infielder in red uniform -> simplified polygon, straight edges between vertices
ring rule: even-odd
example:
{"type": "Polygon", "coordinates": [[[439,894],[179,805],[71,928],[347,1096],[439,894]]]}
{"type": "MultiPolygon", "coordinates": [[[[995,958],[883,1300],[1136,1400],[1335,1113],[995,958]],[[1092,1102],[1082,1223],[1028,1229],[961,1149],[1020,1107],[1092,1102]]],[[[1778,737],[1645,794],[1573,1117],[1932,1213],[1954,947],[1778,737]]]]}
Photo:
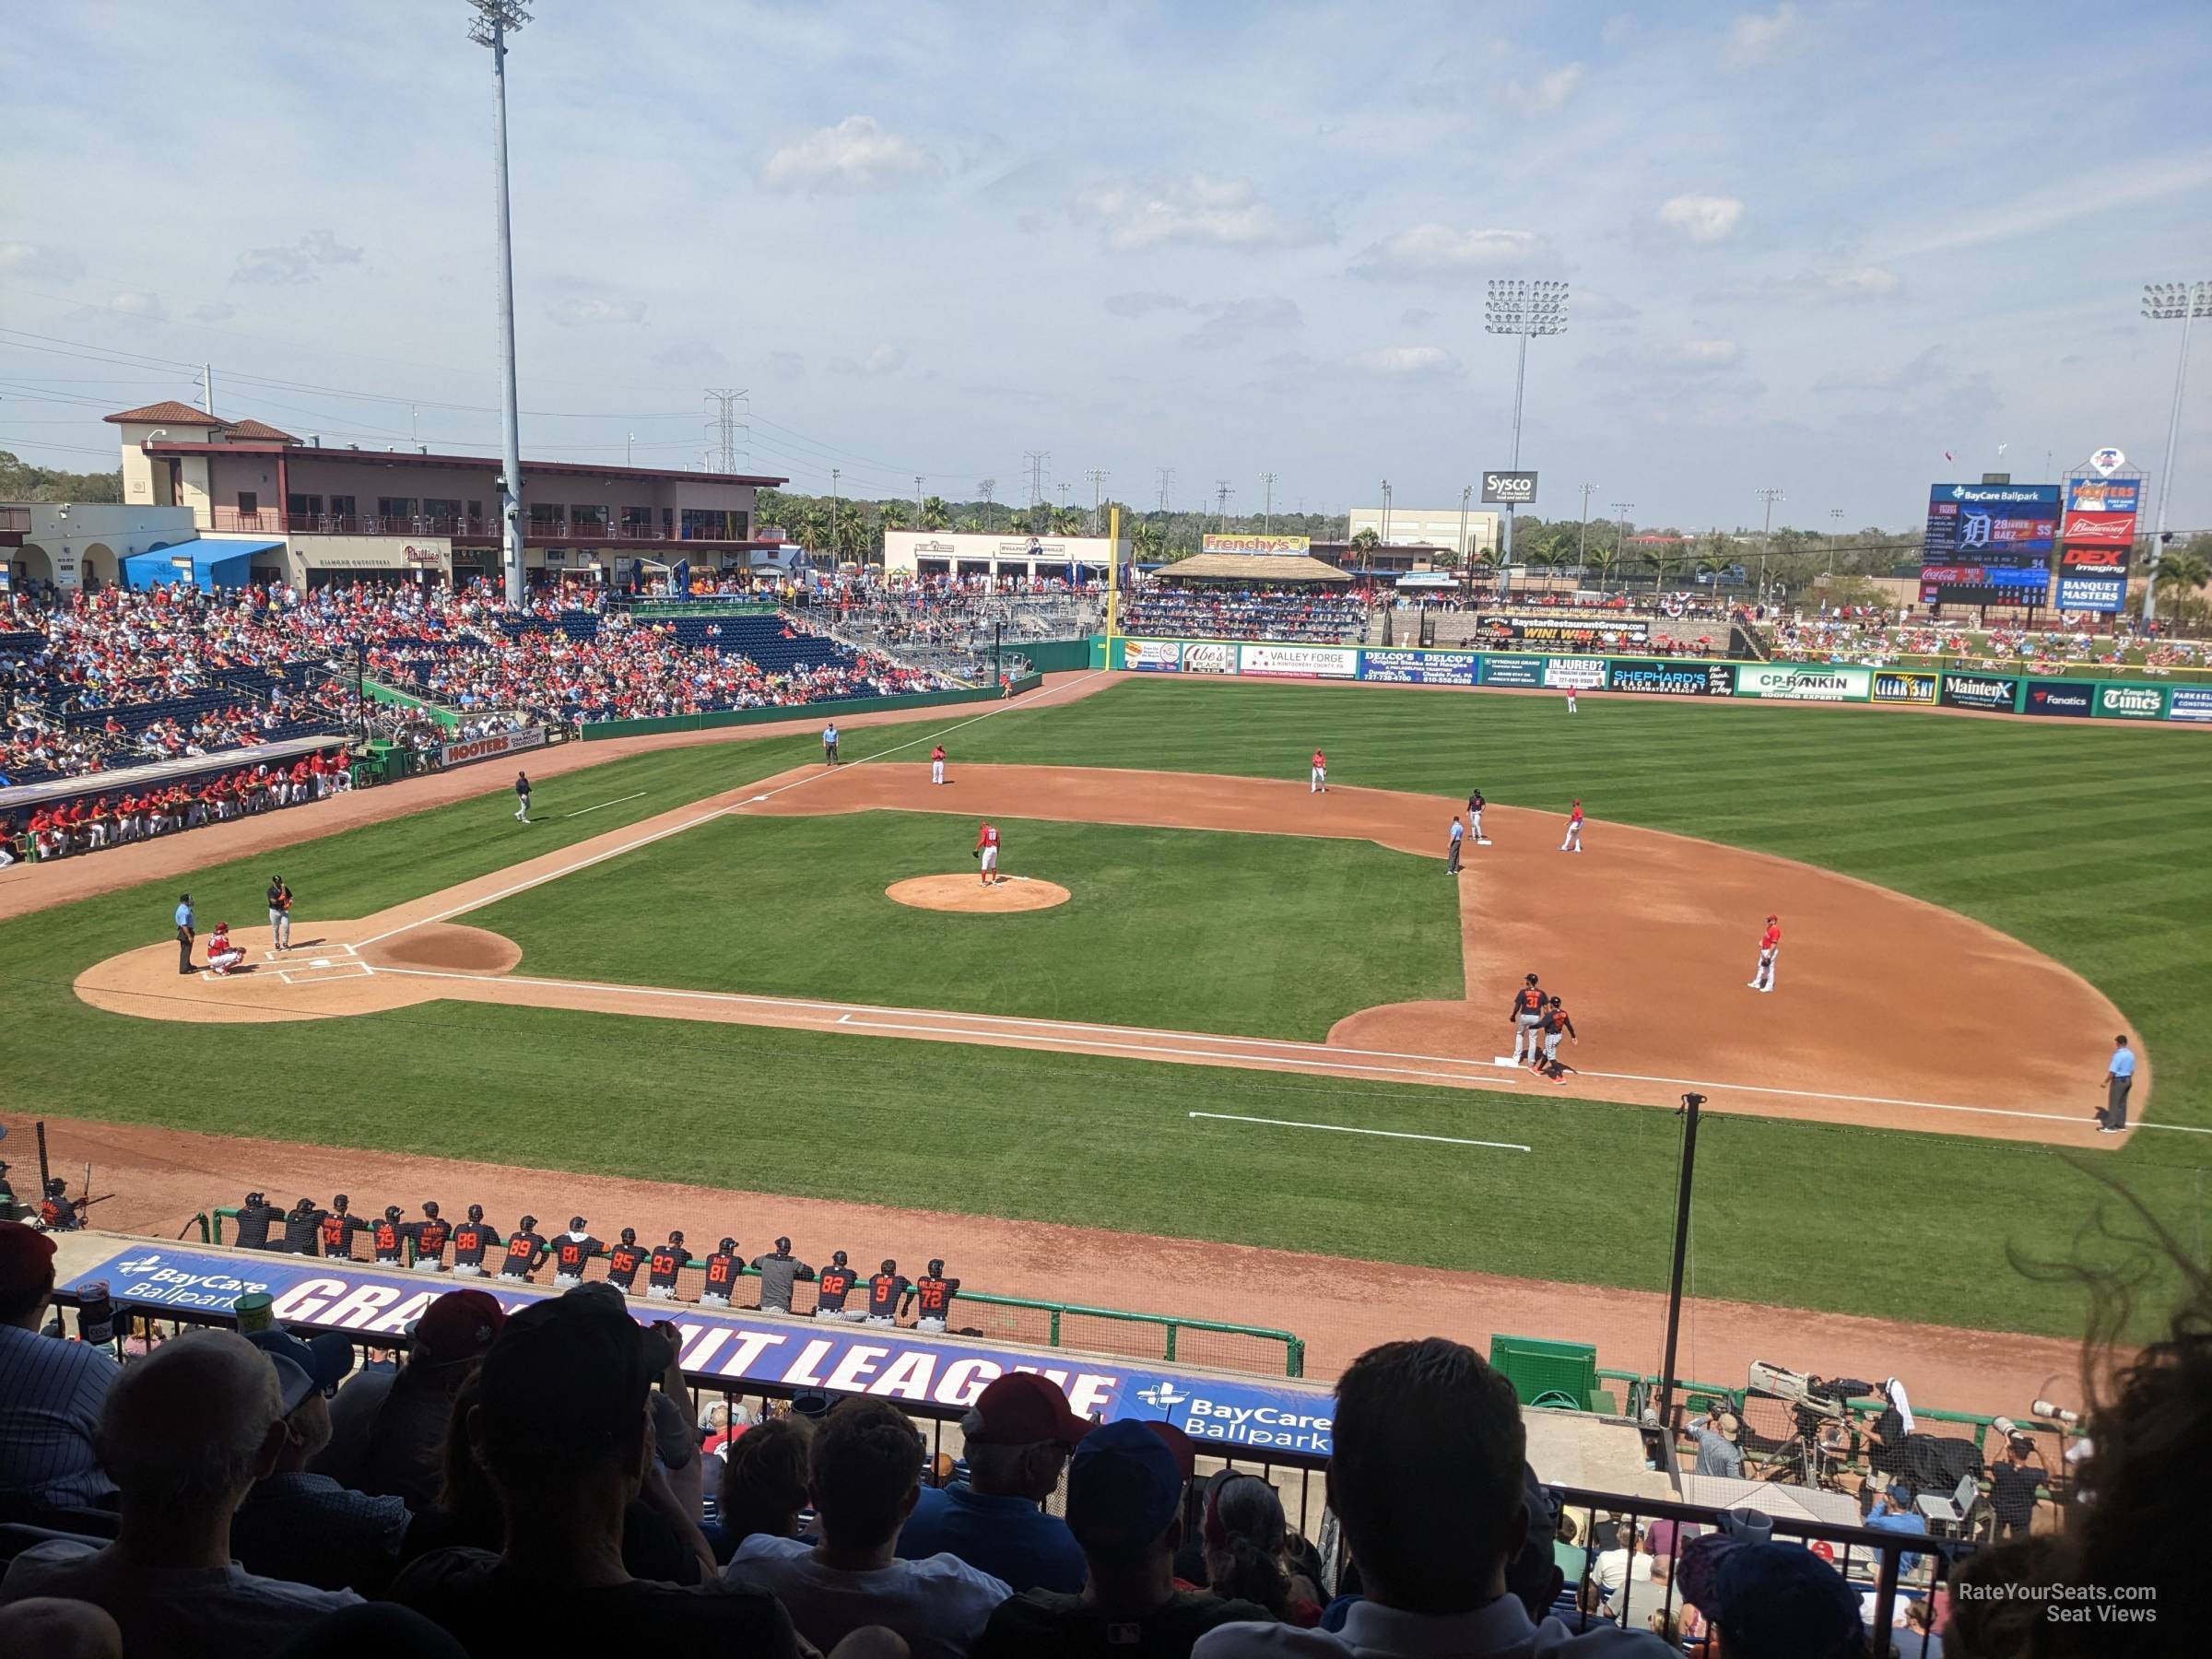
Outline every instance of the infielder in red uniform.
{"type": "Polygon", "coordinates": [[[1577,798],[1573,801],[1567,827],[1566,835],[1559,851],[1579,853],[1582,850],[1582,836],[1584,816],[1581,801],[1577,798]]]}
{"type": "Polygon", "coordinates": [[[933,785],[943,785],[946,782],[945,772],[947,753],[940,743],[933,747],[931,757],[931,776],[930,781],[933,785]]]}
{"type": "Polygon", "coordinates": [[[1770,992],[1773,989],[1779,948],[1782,937],[1778,916],[1769,915],[1759,944],[1758,964],[1753,981],[1747,982],[1749,988],[1762,992],[1770,992]]]}
{"type": "Polygon", "coordinates": [[[996,827],[986,821],[981,825],[974,854],[978,859],[982,885],[988,887],[1000,877],[996,876],[1000,841],[999,831],[996,827]]]}
{"type": "Polygon", "coordinates": [[[1323,750],[1318,747],[1312,753],[1311,767],[1310,793],[1326,793],[1326,760],[1323,750]]]}

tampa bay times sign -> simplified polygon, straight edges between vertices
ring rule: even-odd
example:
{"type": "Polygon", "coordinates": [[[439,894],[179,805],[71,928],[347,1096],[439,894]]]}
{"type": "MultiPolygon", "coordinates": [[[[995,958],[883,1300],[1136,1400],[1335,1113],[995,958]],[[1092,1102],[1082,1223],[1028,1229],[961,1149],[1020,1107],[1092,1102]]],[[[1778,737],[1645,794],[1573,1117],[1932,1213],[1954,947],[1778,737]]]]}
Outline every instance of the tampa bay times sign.
{"type": "Polygon", "coordinates": [[[1537,473],[1534,471],[1486,471],[1483,477],[1480,500],[1485,504],[1532,505],[1536,498],[1537,473]]]}

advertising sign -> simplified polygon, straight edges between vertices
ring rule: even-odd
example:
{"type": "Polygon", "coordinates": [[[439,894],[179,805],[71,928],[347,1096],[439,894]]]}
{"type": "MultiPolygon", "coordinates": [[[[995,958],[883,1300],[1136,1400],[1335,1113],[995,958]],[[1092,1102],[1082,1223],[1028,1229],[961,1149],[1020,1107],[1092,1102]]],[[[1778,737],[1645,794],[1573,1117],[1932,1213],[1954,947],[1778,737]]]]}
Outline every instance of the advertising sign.
{"type": "Polygon", "coordinates": [[[1867,700],[1871,695],[1871,669],[1853,665],[1746,664],[1736,668],[1736,694],[1754,698],[1822,701],[1867,700]]]}
{"type": "Polygon", "coordinates": [[[2094,708],[2094,686],[2088,681],[2031,679],[2026,682],[2020,711],[2027,714],[2090,717],[2094,708]]]}
{"type": "Polygon", "coordinates": [[[1607,683],[1611,690],[1644,694],[1684,696],[1733,696],[1735,688],[1733,669],[1726,663],[1698,663],[1664,660],[1617,660],[1612,661],[1607,683]]]}
{"type": "Polygon", "coordinates": [[[1312,678],[1357,678],[1359,653],[1353,648],[1296,645],[1256,644],[1241,647],[1238,672],[1249,676],[1312,678]]]}
{"type": "Polygon", "coordinates": [[[1204,534],[1202,537],[1202,551],[1208,553],[1230,553],[1262,555],[1304,555],[1309,553],[1311,545],[1309,536],[1239,534],[1204,534]]]}
{"type": "Polygon", "coordinates": [[[2095,451],[2090,457],[2090,464],[2101,474],[2108,475],[2125,466],[2126,458],[2124,453],[2116,447],[2107,446],[2095,451]]]}
{"type": "Polygon", "coordinates": [[[546,734],[542,728],[527,727],[463,742],[444,745],[441,751],[441,765],[447,768],[491,759],[503,755],[538,747],[546,742],[546,734]]]}
{"type": "Polygon", "coordinates": [[[1554,688],[1597,689],[1606,686],[1607,666],[1606,660],[1601,657],[1555,657],[1546,658],[1543,679],[1545,686],[1554,688]]]}
{"type": "Polygon", "coordinates": [[[1130,670],[1147,672],[1180,672],[1182,646],[1172,641],[1129,640],[1124,644],[1124,666],[1130,670]]]}
{"type": "Polygon", "coordinates": [[[2108,547],[2070,545],[2061,549],[2060,565],[2062,572],[2102,573],[2123,573],[2128,568],[2130,548],[2126,546],[2108,547]]]}
{"type": "Polygon", "coordinates": [[[2055,543],[2061,490],[2058,486],[1996,486],[1952,484],[1935,486],[1931,491],[1924,544],[1924,564],[1948,565],[1972,561],[1994,562],[1983,555],[2001,548],[2019,552],[2048,552],[2055,543]]]}
{"type": "Polygon", "coordinates": [[[2046,601],[2048,586],[2047,571],[2034,585],[2026,587],[1999,586],[1986,582],[1959,585],[1922,583],[1921,601],[1928,605],[1945,604],[1972,606],[1994,606],[2018,608],[2042,606],[2046,601]]]}
{"type": "Polygon", "coordinates": [[[2140,511],[2141,479],[2077,478],[2068,482],[2065,506],[2069,512],[2122,512],[2133,515],[2140,511]]]}
{"type": "Polygon", "coordinates": [[[2058,586],[2057,607],[2063,611],[2116,614],[2125,606],[2126,581],[2124,575],[2061,575],[2058,586]]]}
{"type": "Polygon", "coordinates": [[[1238,672],[1237,647],[1232,643],[1218,641],[1190,641],[1182,645],[1181,671],[1193,674],[1234,675],[1238,672]]]}
{"type": "Polygon", "coordinates": [[[2095,714],[2104,717],[2142,720],[2161,718],[2165,711],[2165,692],[2163,688],[2142,685],[2105,685],[2098,688],[2095,700],[2095,714]]]}
{"type": "Polygon", "coordinates": [[[1536,498],[1537,473],[1534,471],[1485,471],[1479,500],[1485,504],[1532,504],[1536,498]]]}
{"type": "Polygon", "coordinates": [[[1482,659],[1481,684],[1512,688],[1540,688],[1544,683],[1545,658],[1535,656],[1487,654],[1482,659]]]}
{"type": "MultiPolygon", "coordinates": [[[[865,1394],[955,1409],[970,1406],[991,1379],[1017,1370],[1042,1374],[1060,1388],[1075,1413],[1099,1420],[1171,1420],[1194,1439],[1325,1456],[1330,1452],[1333,1400],[1318,1389],[1266,1379],[1226,1381],[1084,1356],[1039,1353],[963,1338],[925,1336],[895,1327],[796,1324],[770,1316],[647,1302],[634,1315],[642,1321],[674,1319],[682,1340],[677,1361],[688,1375],[715,1382],[865,1394]]],[[[115,1302],[146,1312],[174,1309],[220,1316],[232,1313],[240,1298],[256,1292],[273,1297],[273,1317],[287,1325],[397,1336],[447,1286],[353,1262],[273,1254],[257,1261],[163,1245],[133,1244],[67,1281],[65,1291],[104,1279],[115,1302]]],[[[479,1279],[472,1283],[512,1311],[545,1293],[479,1279]]]]}
{"type": "Polygon", "coordinates": [[[2019,681],[2016,677],[1990,675],[1971,675],[1947,672],[1942,675],[1940,700],[1942,706],[1970,710],[2012,712],[2016,707],[2019,681]]]}
{"type": "Polygon", "coordinates": [[[1471,687],[1479,683],[1482,658],[1477,653],[1387,650],[1366,650],[1361,653],[1359,677],[1364,681],[1378,683],[1446,685],[1471,687]]]}
{"type": "Polygon", "coordinates": [[[2124,547],[2132,544],[2135,535],[2136,513],[2130,512],[2110,511],[2081,511],[2069,512],[2064,522],[2062,539],[2070,544],[2088,544],[2124,547]]]}
{"type": "Polygon", "coordinates": [[[1584,650],[1615,644],[1641,645],[1648,641],[1649,627],[1645,620],[1625,618],[1616,621],[1562,621],[1501,615],[1485,615],[1478,625],[1492,640],[1584,650]]]}
{"type": "Polygon", "coordinates": [[[1935,705],[1937,700],[1939,678],[1936,673],[1877,670],[1874,674],[1871,689],[1872,701],[1935,705]]]}
{"type": "Polygon", "coordinates": [[[2173,721],[2212,724],[2212,688],[2175,687],[2170,690],[2166,718],[2173,721]]]}

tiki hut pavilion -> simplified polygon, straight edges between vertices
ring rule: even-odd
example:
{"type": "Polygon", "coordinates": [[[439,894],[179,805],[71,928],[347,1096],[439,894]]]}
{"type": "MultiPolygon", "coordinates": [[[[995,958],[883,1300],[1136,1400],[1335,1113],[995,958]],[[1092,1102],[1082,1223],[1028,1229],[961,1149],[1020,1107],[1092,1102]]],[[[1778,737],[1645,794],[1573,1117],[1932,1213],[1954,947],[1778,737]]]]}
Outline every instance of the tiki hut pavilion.
{"type": "Polygon", "coordinates": [[[1205,552],[1159,568],[1153,579],[1166,585],[1203,590],[1227,588],[1283,587],[1327,591],[1349,586],[1355,577],[1309,555],[1205,552]]]}

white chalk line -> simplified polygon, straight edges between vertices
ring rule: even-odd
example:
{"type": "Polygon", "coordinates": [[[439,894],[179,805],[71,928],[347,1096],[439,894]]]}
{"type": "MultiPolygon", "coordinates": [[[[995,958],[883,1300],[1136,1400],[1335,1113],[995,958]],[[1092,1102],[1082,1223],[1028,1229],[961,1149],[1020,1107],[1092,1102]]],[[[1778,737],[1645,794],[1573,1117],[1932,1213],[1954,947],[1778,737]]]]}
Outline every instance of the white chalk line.
{"type": "Polygon", "coordinates": [[[639,791],[628,795],[599,803],[594,806],[563,815],[564,819],[589,814],[611,806],[622,804],[643,796],[648,792],[639,791]]]}
{"type": "MultiPolygon", "coordinates": [[[[364,947],[426,925],[441,923],[677,835],[737,810],[733,806],[712,809],[675,825],[439,912],[397,925],[357,943],[355,948],[364,947]]],[[[1108,672],[1100,668],[1036,697],[1021,701],[1001,701],[981,714],[861,758],[851,764],[858,766],[942,737],[1009,710],[1033,708],[1057,692],[1069,690],[1108,672]]],[[[840,768],[811,773],[749,798],[747,806],[829,776],[840,768]]]]}
{"type": "Polygon", "coordinates": [[[1377,1129],[1193,1111],[1186,1114],[1190,1118],[1349,1134],[1529,1153],[1534,1149],[1525,1145],[1377,1129]]]}

